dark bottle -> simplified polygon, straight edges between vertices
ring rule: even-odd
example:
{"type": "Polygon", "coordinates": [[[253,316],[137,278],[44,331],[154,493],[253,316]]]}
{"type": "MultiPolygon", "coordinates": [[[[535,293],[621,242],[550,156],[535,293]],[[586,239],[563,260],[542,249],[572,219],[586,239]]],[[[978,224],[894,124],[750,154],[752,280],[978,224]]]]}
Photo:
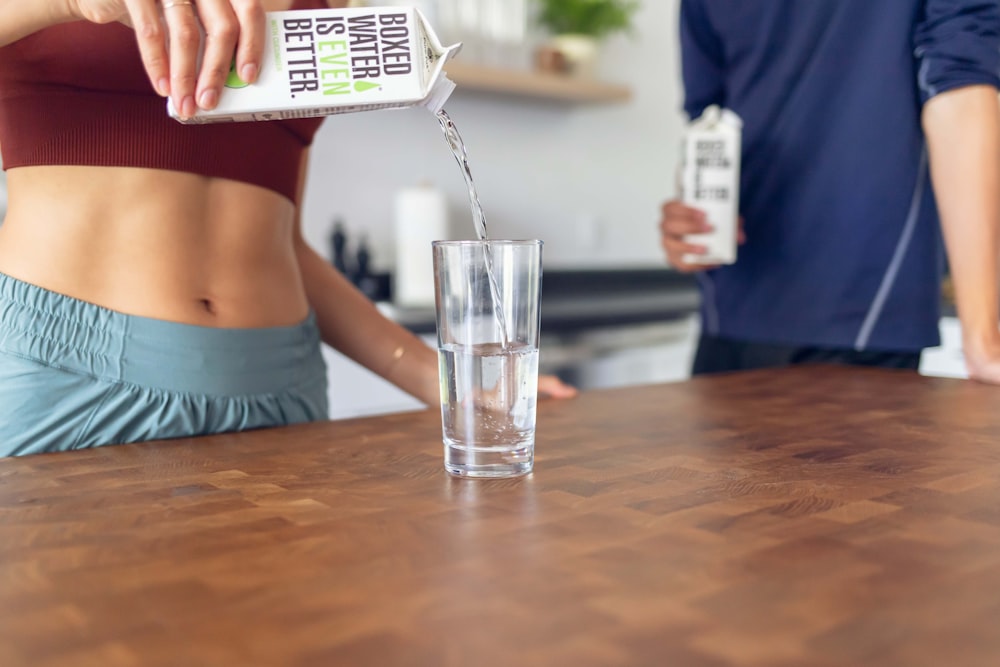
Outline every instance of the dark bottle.
{"type": "Polygon", "coordinates": [[[331,244],[331,253],[332,263],[339,271],[345,275],[349,275],[346,259],[346,254],[347,238],[342,219],[335,219],[333,231],[330,238],[331,244]]]}
{"type": "Polygon", "coordinates": [[[364,293],[370,298],[374,298],[377,290],[377,286],[371,273],[370,268],[371,253],[368,247],[368,238],[363,236],[359,242],[356,254],[355,272],[352,277],[352,282],[364,293]]]}
{"type": "Polygon", "coordinates": [[[385,301],[391,297],[390,282],[390,275],[384,272],[380,273],[373,272],[371,268],[371,257],[367,237],[361,237],[356,254],[356,268],[351,278],[356,287],[372,301],[385,301]]]}

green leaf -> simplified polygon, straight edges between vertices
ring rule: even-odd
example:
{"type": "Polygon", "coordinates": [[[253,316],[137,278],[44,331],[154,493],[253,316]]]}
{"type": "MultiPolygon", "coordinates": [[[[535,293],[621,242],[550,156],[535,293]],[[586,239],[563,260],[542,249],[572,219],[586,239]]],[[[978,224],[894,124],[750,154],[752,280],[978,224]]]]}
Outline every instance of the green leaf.
{"type": "Polygon", "coordinates": [[[639,0],[539,0],[538,23],[554,34],[581,34],[599,38],[603,38],[616,32],[630,30],[632,17],[639,7],[639,0]]]}

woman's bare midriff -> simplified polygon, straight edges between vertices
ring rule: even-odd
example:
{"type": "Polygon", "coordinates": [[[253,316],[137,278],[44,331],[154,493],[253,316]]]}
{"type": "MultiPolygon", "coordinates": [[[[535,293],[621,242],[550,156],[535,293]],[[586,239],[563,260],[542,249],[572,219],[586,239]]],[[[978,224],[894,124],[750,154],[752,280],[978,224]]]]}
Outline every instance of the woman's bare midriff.
{"type": "Polygon", "coordinates": [[[177,172],[137,168],[45,166],[10,169],[7,173],[9,203],[6,217],[0,229],[0,272],[52,291],[124,313],[203,326],[248,328],[291,325],[302,321],[309,312],[294,246],[295,208],[288,199],[272,191],[244,183],[177,172]]]}

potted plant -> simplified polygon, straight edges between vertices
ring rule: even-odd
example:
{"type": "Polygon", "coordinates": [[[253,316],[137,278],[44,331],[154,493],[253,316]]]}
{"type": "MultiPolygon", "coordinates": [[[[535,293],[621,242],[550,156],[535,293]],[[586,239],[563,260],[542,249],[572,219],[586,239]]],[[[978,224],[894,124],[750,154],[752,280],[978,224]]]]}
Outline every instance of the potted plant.
{"type": "Polygon", "coordinates": [[[638,0],[538,0],[537,22],[551,34],[551,47],[562,55],[572,74],[588,76],[592,74],[600,42],[614,33],[631,30],[632,19],[639,6],[638,0]]]}

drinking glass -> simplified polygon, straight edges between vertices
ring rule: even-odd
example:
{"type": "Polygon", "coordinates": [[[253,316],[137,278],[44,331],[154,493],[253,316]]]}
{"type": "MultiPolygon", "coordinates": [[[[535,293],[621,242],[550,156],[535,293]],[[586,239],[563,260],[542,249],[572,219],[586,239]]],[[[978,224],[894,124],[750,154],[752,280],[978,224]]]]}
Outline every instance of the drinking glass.
{"type": "Polygon", "coordinates": [[[434,241],[433,256],[445,469],[451,474],[466,477],[508,477],[526,474],[533,470],[537,396],[542,242],[537,240],[483,240],[477,241],[434,241]]]}

